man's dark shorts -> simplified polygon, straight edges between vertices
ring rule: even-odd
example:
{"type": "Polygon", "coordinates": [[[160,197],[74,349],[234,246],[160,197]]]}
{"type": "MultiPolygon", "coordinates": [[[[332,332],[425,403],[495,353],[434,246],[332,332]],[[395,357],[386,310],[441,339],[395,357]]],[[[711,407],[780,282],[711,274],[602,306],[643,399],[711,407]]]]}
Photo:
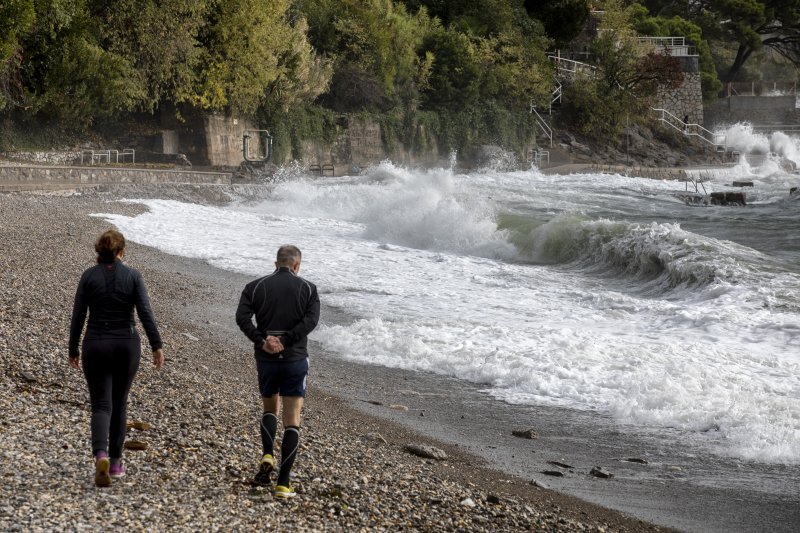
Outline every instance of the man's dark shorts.
{"type": "Polygon", "coordinates": [[[260,392],[262,397],[270,397],[278,393],[282,396],[294,396],[305,397],[306,391],[306,380],[309,367],[308,358],[295,361],[282,361],[278,360],[268,361],[256,357],[260,392]]]}

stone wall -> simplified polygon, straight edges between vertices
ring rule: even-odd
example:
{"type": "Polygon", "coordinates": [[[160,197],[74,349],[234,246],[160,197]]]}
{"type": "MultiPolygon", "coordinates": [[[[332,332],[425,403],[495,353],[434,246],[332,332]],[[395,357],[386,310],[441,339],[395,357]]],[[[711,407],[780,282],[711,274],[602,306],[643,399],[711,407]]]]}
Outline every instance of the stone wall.
{"type": "Polygon", "coordinates": [[[216,184],[231,184],[231,174],[219,172],[204,172],[173,170],[138,169],[124,168],[82,167],[52,166],[10,166],[0,166],[0,184],[51,184],[55,185],[76,184],[122,183],[150,184],[155,183],[216,184]]]}
{"type": "MultiPolygon", "coordinates": [[[[244,161],[243,151],[243,137],[245,130],[252,130],[257,128],[248,120],[218,115],[205,116],[204,124],[206,143],[206,158],[210,166],[237,167],[244,161]]],[[[251,153],[254,153],[256,146],[251,146],[251,153]]]]}
{"type": "Polygon", "coordinates": [[[660,91],[659,98],[661,108],[665,109],[680,119],[688,123],[699,124],[704,124],[704,111],[702,97],[701,79],[699,73],[695,72],[684,72],[684,78],[683,82],[677,89],[670,91],[660,91]]]}
{"type": "Polygon", "coordinates": [[[795,94],[787,96],[732,96],[720,99],[714,104],[706,109],[707,121],[711,128],[728,126],[740,122],[746,122],[757,125],[797,124],[799,120],[795,94]]]}
{"type": "MultiPolygon", "coordinates": [[[[182,120],[176,119],[174,111],[167,110],[161,114],[159,120],[162,131],[153,138],[153,147],[156,152],[167,154],[185,154],[194,166],[215,167],[238,167],[244,160],[243,151],[243,137],[245,130],[251,130],[256,128],[250,120],[218,114],[205,115],[196,113],[187,113],[182,120]]],[[[259,143],[255,139],[251,144],[251,154],[255,154],[259,143]]]]}
{"type": "MultiPolygon", "coordinates": [[[[306,166],[317,165],[334,165],[334,176],[349,174],[388,159],[398,164],[413,166],[418,164],[427,166],[442,163],[435,143],[428,139],[428,149],[411,152],[398,142],[391,150],[387,150],[384,144],[381,126],[377,121],[365,117],[347,116],[342,118],[341,125],[344,126],[342,130],[331,143],[311,140],[302,141],[302,161],[306,166]]],[[[418,126],[417,136],[426,136],[423,126],[418,126]]]]}
{"type": "Polygon", "coordinates": [[[53,165],[71,165],[81,160],[81,152],[71,151],[44,151],[42,152],[1,152],[0,157],[13,161],[53,165]]]}

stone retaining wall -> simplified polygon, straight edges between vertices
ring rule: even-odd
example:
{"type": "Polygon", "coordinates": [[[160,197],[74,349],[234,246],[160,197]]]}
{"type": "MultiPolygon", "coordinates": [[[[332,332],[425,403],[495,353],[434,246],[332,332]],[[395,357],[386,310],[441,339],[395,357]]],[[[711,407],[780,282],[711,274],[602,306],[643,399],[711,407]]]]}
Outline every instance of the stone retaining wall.
{"type": "Polygon", "coordinates": [[[80,161],[81,155],[81,151],[37,151],[29,152],[16,151],[12,152],[0,152],[0,156],[8,160],[38,164],[57,165],[73,165],[76,161],[80,161]]]}
{"type": "Polygon", "coordinates": [[[693,169],[673,167],[649,167],[616,165],[594,164],[569,164],[551,167],[541,170],[542,174],[550,175],[554,174],[561,175],[576,173],[594,172],[601,173],[616,174],[662,180],[673,180],[686,181],[691,173],[697,171],[697,169],[693,169]]]}
{"type": "Polygon", "coordinates": [[[0,166],[0,184],[37,184],[48,185],[117,183],[153,184],[160,183],[217,184],[231,184],[231,174],[222,172],[204,172],[177,170],[136,169],[128,168],[78,167],[36,166],[0,166]]]}
{"type": "Polygon", "coordinates": [[[704,113],[700,75],[697,73],[686,72],[682,83],[677,89],[670,91],[660,91],[659,98],[661,102],[660,107],[668,111],[680,119],[686,121],[687,123],[704,124],[704,113]]]}

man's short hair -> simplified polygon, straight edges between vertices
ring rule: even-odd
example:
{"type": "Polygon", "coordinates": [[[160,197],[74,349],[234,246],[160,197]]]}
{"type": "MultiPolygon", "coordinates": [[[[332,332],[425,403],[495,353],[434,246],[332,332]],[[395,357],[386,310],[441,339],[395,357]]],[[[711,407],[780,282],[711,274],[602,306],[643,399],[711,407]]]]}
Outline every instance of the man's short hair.
{"type": "Polygon", "coordinates": [[[300,249],[293,245],[284,245],[279,248],[276,258],[276,263],[280,266],[286,266],[291,267],[301,260],[302,255],[300,249]]]}

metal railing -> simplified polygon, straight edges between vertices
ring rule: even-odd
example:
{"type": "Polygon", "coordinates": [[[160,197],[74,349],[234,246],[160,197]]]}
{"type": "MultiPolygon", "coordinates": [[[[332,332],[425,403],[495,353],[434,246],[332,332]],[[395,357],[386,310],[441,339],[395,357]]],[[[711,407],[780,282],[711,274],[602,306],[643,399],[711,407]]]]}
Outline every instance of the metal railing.
{"type": "Polygon", "coordinates": [[[549,165],[549,151],[537,148],[528,150],[527,154],[527,158],[528,162],[540,168],[544,161],[548,167],[549,165]]]}
{"type": "Polygon", "coordinates": [[[640,46],[645,47],[651,47],[656,50],[660,51],[666,55],[676,57],[697,56],[696,47],[687,44],[684,37],[659,37],[641,36],[636,38],[640,46]]]}
{"type": "Polygon", "coordinates": [[[547,136],[551,147],[553,146],[553,131],[547,122],[538,112],[532,102],[531,104],[529,112],[535,115],[535,119],[540,129],[542,130],[543,134],[547,136]]]}
{"type": "Polygon", "coordinates": [[[696,123],[689,123],[685,122],[665,109],[659,108],[653,108],[653,111],[660,114],[659,120],[663,123],[680,132],[688,137],[695,137],[702,141],[714,146],[719,150],[720,147],[724,152],[725,139],[725,135],[715,133],[696,123]]]}
{"type": "Polygon", "coordinates": [[[722,97],[741,96],[786,96],[797,95],[797,81],[752,81],[750,82],[729,82],[724,85],[722,97]]]}
{"type": "Polygon", "coordinates": [[[557,74],[565,75],[571,77],[575,75],[579,72],[585,72],[594,77],[597,68],[596,66],[574,60],[569,59],[556,55],[548,55],[549,59],[554,62],[554,66],[556,70],[557,74]]]}
{"type": "Polygon", "coordinates": [[[641,43],[647,43],[651,44],[655,46],[685,46],[686,44],[685,37],[681,36],[662,37],[652,36],[640,36],[636,39],[641,43]]]}
{"type": "Polygon", "coordinates": [[[242,147],[243,153],[243,158],[250,163],[264,163],[269,162],[273,154],[273,137],[268,130],[244,130],[242,147]],[[251,141],[254,137],[257,141],[256,154],[251,154],[251,141]]]}
{"type": "Polygon", "coordinates": [[[563,87],[558,78],[554,76],[554,80],[556,84],[555,88],[551,93],[551,98],[549,108],[549,114],[552,114],[552,110],[553,104],[557,103],[561,103],[563,92],[563,87]]]}
{"type": "Polygon", "coordinates": [[[314,164],[310,165],[308,169],[309,173],[316,174],[322,177],[326,176],[335,177],[335,168],[333,164],[326,163],[321,165],[319,164],[314,164]]]}
{"type": "Polygon", "coordinates": [[[124,162],[127,157],[131,157],[131,163],[135,163],[135,149],[124,149],[121,153],[115,149],[109,149],[97,150],[89,149],[81,151],[81,164],[84,164],[88,160],[89,165],[99,164],[104,162],[107,164],[124,162]]]}

